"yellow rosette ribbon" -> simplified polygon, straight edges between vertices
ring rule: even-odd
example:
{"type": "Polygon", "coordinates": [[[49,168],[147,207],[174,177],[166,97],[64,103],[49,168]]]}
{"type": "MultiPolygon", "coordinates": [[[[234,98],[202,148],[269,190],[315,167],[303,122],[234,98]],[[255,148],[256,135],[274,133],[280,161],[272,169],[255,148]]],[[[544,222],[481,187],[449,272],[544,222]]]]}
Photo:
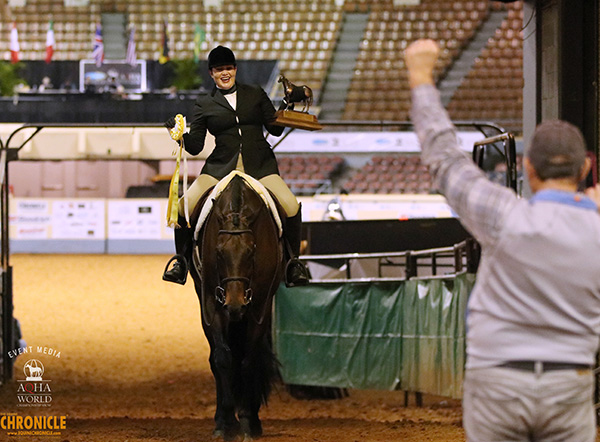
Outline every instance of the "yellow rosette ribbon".
{"type": "MultiPolygon", "coordinates": [[[[168,131],[173,140],[180,143],[173,153],[176,157],[176,167],[169,186],[169,196],[167,210],[167,226],[176,228],[180,227],[177,222],[178,220],[178,209],[180,165],[184,149],[183,134],[186,127],[185,117],[178,113],[175,118],[175,126],[168,131]]],[[[184,193],[187,186],[187,165],[184,156],[184,193]]],[[[188,213],[187,200],[184,195],[185,210],[186,220],[189,228],[189,217],[188,213]]]]}

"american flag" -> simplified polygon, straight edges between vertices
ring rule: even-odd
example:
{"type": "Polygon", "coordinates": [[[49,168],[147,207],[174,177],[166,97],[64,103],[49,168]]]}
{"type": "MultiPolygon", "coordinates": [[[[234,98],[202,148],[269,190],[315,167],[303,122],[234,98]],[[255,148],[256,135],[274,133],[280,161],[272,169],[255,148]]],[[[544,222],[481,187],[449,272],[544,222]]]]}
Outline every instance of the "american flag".
{"type": "Polygon", "coordinates": [[[102,33],[102,28],[100,24],[97,24],[93,45],[93,50],[92,55],[95,60],[97,67],[101,66],[104,60],[104,49],[102,33]]]}
{"type": "Polygon", "coordinates": [[[135,27],[131,27],[127,48],[126,58],[126,62],[132,66],[135,66],[136,62],[136,54],[135,31],[135,27]]]}

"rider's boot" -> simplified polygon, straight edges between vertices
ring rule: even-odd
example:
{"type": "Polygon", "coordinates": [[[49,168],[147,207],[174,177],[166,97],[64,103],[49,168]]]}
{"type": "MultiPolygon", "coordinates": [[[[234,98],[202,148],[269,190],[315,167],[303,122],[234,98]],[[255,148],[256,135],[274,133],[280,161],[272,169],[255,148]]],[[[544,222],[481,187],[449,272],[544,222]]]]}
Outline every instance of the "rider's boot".
{"type": "Polygon", "coordinates": [[[297,258],[300,254],[302,220],[301,213],[301,205],[296,215],[287,218],[285,224],[284,235],[287,245],[285,248],[288,261],[285,268],[285,283],[287,287],[299,286],[308,284],[310,278],[308,270],[303,263],[297,258]]]}
{"type": "Polygon", "coordinates": [[[186,283],[189,266],[191,262],[192,242],[192,228],[187,226],[187,222],[185,217],[179,216],[178,223],[180,227],[174,229],[174,233],[176,253],[169,261],[166,266],[163,275],[163,280],[183,285],[186,283]],[[169,266],[173,261],[173,266],[169,270],[169,266]]]}

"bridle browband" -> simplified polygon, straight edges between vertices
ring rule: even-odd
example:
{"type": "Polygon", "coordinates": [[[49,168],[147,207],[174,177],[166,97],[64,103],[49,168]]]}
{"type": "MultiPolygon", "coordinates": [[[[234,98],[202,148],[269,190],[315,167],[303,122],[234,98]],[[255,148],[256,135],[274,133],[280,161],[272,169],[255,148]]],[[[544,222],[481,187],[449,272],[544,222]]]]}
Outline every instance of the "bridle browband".
{"type": "MultiPolygon", "coordinates": [[[[226,277],[222,279],[215,289],[215,297],[216,301],[222,305],[225,305],[225,291],[224,287],[227,283],[235,281],[242,281],[246,287],[244,294],[244,301],[247,306],[252,300],[252,296],[253,294],[251,286],[251,281],[249,278],[241,276],[234,276],[232,277],[226,277]]],[[[249,233],[253,235],[255,233],[250,229],[242,229],[238,230],[219,230],[217,234],[222,234],[237,235],[242,234],[249,233]]]]}

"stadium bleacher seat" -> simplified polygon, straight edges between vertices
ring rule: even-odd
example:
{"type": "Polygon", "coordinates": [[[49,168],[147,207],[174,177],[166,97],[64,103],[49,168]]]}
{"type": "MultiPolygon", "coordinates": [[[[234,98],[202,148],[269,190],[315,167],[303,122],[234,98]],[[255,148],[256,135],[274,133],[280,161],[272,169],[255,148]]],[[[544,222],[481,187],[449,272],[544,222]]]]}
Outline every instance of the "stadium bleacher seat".
{"type": "Polygon", "coordinates": [[[350,193],[374,193],[381,194],[398,193],[427,194],[432,192],[431,177],[427,167],[420,162],[420,157],[416,155],[401,154],[397,155],[375,155],[360,169],[351,174],[349,178],[343,184],[343,188],[350,193]]]}

